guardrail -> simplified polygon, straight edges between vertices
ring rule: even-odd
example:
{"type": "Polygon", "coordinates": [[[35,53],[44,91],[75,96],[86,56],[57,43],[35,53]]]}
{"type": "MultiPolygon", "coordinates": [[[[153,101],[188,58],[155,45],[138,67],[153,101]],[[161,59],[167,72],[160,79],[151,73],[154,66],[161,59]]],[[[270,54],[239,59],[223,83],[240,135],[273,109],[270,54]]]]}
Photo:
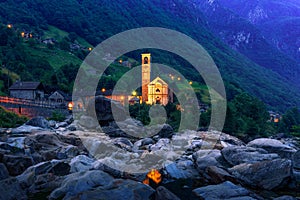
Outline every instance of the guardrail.
{"type": "Polygon", "coordinates": [[[31,106],[47,108],[63,108],[62,103],[55,103],[48,101],[35,100],[23,99],[10,97],[4,96],[0,96],[0,103],[12,104],[21,105],[31,106]]]}

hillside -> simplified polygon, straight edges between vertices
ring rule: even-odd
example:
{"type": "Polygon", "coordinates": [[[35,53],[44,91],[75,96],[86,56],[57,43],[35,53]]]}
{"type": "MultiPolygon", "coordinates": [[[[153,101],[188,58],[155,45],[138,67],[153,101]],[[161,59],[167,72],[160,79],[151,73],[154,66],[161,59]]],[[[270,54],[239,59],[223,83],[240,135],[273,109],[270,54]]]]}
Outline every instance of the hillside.
{"type": "Polygon", "coordinates": [[[298,37],[299,39],[300,30],[299,26],[300,22],[300,5],[299,1],[295,0],[263,0],[257,1],[235,0],[231,1],[225,0],[219,0],[220,4],[233,12],[248,21],[259,29],[268,42],[276,48],[287,55],[291,56],[299,62],[300,61],[299,42],[298,37]]]}
{"type": "MultiPolygon", "coordinates": [[[[90,43],[94,45],[115,34],[128,29],[147,26],[156,26],[168,28],[180,31],[190,36],[204,46],[207,51],[211,54],[220,70],[224,79],[227,83],[227,89],[237,87],[242,89],[261,99],[276,110],[284,110],[289,107],[295,106],[299,106],[300,98],[299,90],[294,82],[282,75],[278,74],[278,70],[273,72],[272,65],[284,68],[289,72],[294,70],[289,62],[285,62],[285,57],[275,56],[269,65],[269,69],[265,68],[233,49],[215,36],[208,28],[205,15],[197,7],[193,6],[193,1],[188,3],[171,0],[167,0],[163,2],[156,0],[151,2],[146,0],[136,1],[109,1],[83,0],[79,1],[71,0],[50,1],[40,0],[30,0],[20,3],[16,0],[3,1],[0,5],[3,10],[0,14],[1,19],[5,23],[19,24],[25,26],[26,25],[39,31],[47,29],[47,24],[56,27],[69,33],[73,32],[85,39],[90,43]]],[[[166,53],[160,55],[158,61],[165,64],[169,64],[180,70],[188,79],[197,80],[200,78],[193,77],[194,72],[186,62],[174,60],[174,56],[166,53]]],[[[131,57],[139,61],[139,54],[132,53],[131,57]]]]}

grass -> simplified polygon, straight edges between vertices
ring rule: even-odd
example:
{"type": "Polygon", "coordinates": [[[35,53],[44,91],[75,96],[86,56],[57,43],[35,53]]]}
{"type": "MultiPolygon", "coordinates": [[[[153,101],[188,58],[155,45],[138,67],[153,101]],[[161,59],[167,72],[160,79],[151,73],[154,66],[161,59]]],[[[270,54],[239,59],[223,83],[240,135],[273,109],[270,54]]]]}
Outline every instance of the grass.
{"type": "Polygon", "coordinates": [[[28,54],[28,55],[39,58],[43,60],[47,60],[49,63],[55,70],[66,64],[72,63],[76,65],[77,64],[81,65],[82,61],[76,56],[70,52],[65,51],[58,49],[51,50],[46,47],[47,46],[41,45],[37,45],[33,47],[30,47],[28,44],[27,46],[25,49],[25,50],[28,54]]]}
{"type": "MultiPolygon", "coordinates": [[[[61,40],[65,37],[68,37],[69,33],[62,30],[56,27],[49,25],[48,28],[44,33],[43,39],[49,38],[53,38],[57,40],[58,42],[63,41],[61,40]]],[[[78,38],[76,39],[79,44],[84,47],[94,47],[84,39],[78,36],[78,38]]]]}

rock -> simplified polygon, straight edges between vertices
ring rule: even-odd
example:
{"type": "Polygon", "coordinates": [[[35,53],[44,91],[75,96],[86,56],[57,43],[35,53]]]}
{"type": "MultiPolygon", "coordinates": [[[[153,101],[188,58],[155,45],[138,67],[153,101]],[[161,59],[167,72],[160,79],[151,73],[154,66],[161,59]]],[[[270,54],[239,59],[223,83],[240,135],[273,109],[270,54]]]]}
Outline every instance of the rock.
{"type": "Polygon", "coordinates": [[[99,127],[99,124],[97,120],[92,117],[83,115],[84,116],[81,116],[79,120],[79,124],[86,128],[91,129],[95,129],[98,125],[99,127]]]}
{"type": "Polygon", "coordinates": [[[265,138],[260,138],[252,141],[247,144],[248,147],[260,148],[264,149],[270,153],[276,153],[282,158],[286,158],[290,159],[292,156],[296,151],[295,149],[289,146],[285,145],[281,142],[277,140],[273,139],[265,138]]]}
{"type": "Polygon", "coordinates": [[[42,162],[30,167],[24,171],[21,175],[17,176],[18,181],[20,182],[23,187],[27,188],[34,184],[37,179],[39,175],[51,174],[54,176],[63,176],[69,174],[70,170],[70,168],[69,164],[63,161],[53,160],[52,161],[42,162]]]}
{"type": "Polygon", "coordinates": [[[297,198],[291,196],[285,195],[284,196],[276,197],[278,198],[273,198],[273,200],[297,200],[297,198]]]}
{"type": "Polygon", "coordinates": [[[205,167],[212,166],[223,167],[223,164],[222,164],[224,161],[222,156],[220,150],[199,150],[193,154],[193,158],[195,161],[196,166],[199,171],[203,171],[207,168],[205,167]]]}
{"type": "Polygon", "coordinates": [[[55,126],[56,129],[63,127],[67,127],[68,125],[68,123],[66,122],[59,122],[61,123],[57,123],[55,126]]]}
{"type": "Polygon", "coordinates": [[[24,140],[25,145],[31,149],[31,153],[37,153],[41,156],[44,161],[55,159],[60,159],[71,158],[79,154],[79,152],[83,151],[85,149],[81,141],[77,136],[71,135],[59,135],[52,132],[44,131],[45,132],[41,132],[34,134],[29,135],[31,136],[26,137],[25,142],[24,140]]]}
{"type": "Polygon", "coordinates": [[[9,177],[9,175],[8,171],[6,167],[3,163],[0,163],[0,180],[1,180],[5,179],[9,177]]]}
{"type": "Polygon", "coordinates": [[[298,150],[293,156],[293,166],[295,169],[299,169],[300,171],[300,150],[298,150]]]}
{"type": "Polygon", "coordinates": [[[119,148],[123,149],[127,151],[131,151],[133,146],[133,145],[130,140],[129,140],[126,138],[117,138],[113,140],[113,144],[119,147],[119,148]]]}
{"type": "Polygon", "coordinates": [[[71,168],[70,172],[73,173],[78,172],[87,171],[93,168],[93,164],[95,161],[95,160],[84,155],[78,155],[71,160],[70,164],[71,168]]]}
{"type": "Polygon", "coordinates": [[[12,147],[15,147],[19,149],[24,149],[24,145],[25,137],[11,137],[7,139],[6,143],[12,147]]]}
{"type": "Polygon", "coordinates": [[[194,194],[202,199],[208,200],[225,199],[232,200],[234,199],[239,200],[237,199],[246,200],[252,200],[256,199],[251,197],[251,192],[244,188],[236,185],[230,182],[231,181],[226,181],[226,182],[216,185],[211,185],[194,189],[193,192],[194,194]]]}
{"type": "Polygon", "coordinates": [[[64,121],[65,122],[69,125],[74,121],[73,115],[68,115],[64,121]]]}
{"type": "MultiPolygon", "coordinates": [[[[112,185],[113,179],[111,176],[104,172],[99,170],[92,170],[94,171],[79,172],[68,175],[62,183],[60,187],[55,190],[50,194],[49,199],[58,199],[62,198],[66,199],[70,199],[81,193],[100,187],[106,188],[112,185]]],[[[97,199],[101,199],[100,197],[97,199]]]]}
{"type": "Polygon", "coordinates": [[[0,199],[3,200],[17,200],[15,199],[22,200],[26,200],[28,199],[25,192],[21,187],[17,179],[15,178],[9,178],[0,181],[0,199]]]}
{"type": "Polygon", "coordinates": [[[35,117],[31,119],[27,122],[26,121],[26,125],[38,127],[43,128],[48,128],[50,127],[49,123],[44,117],[38,116],[39,117],[35,117]]]}
{"type": "Polygon", "coordinates": [[[219,139],[221,142],[223,147],[232,146],[232,145],[239,146],[244,146],[245,144],[244,142],[237,138],[233,136],[223,133],[222,132],[219,139]]]}
{"type": "Polygon", "coordinates": [[[143,126],[143,123],[140,121],[133,118],[128,118],[126,119],[121,123],[123,123],[129,125],[141,127],[143,126]]]}
{"type": "Polygon", "coordinates": [[[28,134],[40,131],[44,130],[43,129],[39,127],[27,125],[22,125],[22,126],[15,128],[12,129],[11,132],[13,134],[19,135],[24,134],[28,134]]]}
{"type": "Polygon", "coordinates": [[[87,107],[87,114],[90,116],[94,116],[95,110],[96,112],[97,118],[101,126],[106,124],[106,126],[110,123],[108,122],[117,121],[124,121],[126,118],[125,110],[124,108],[119,102],[113,101],[109,99],[102,96],[96,96],[95,99],[90,100],[90,102],[87,107]],[[114,111],[119,115],[113,116],[112,112],[112,106],[114,109],[114,111]]]}
{"type": "Polygon", "coordinates": [[[236,166],[228,170],[232,173],[231,174],[244,183],[252,187],[261,188],[269,190],[273,189],[281,185],[283,181],[291,176],[291,161],[284,159],[276,159],[274,160],[258,162],[251,164],[244,163],[236,166]]]}
{"type": "Polygon", "coordinates": [[[78,147],[71,145],[67,145],[69,146],[63,147],[57,152],[57,158],[60,159],[72,158],[78,155],[79,153],[78,147]]]}
{"type": "Polygon", "coordinates": [[[155,200],[180,200],[180,198],[179,198],[174,194],[171,192],[166,188],[162,186],[159,186],[156,190],[155,196],[155,200]]]}
{"type": "Polygon", "coordinates": [[[168,124],[163,124],[161,129],[158,134],[160,138],[171,138],[173,135],[174,131],[172,127],[173,126],[171,126],[168,124]]]}
{"type": "Polygon", "coordinates": [[[196,178],[200,175],[199,174],[194,165],[193,161],[192,161],[188,159],[180,159],[182,160],[177,160],[177,161],[170,164],[165,167],[165,172],[167,177],[173,179],[187,179],[196,178]]]}
{"type": "Polygon", "coordinates": [[[67,129],[67,130],[72,131],[76,131],[77,129],[78,128],[74,125],[72,124],[68,126],[67,129]]]}
{"type": "Polygon", "coordinates": [[[33,165],[33,161],[30,157],[26,156],[8,155],[4,155],[3,159],[3,163],[4,163],[8,170],[10,175],[15,176],[20,174],[26,170],[29,166],[33,165]]]}
{"type": "Polygon", "coordinates": [[[226,171],[224,169],[214,166],[208,166],[206,169],[206,173],[208,174],[210,178],[210,182],[212,182],[214,184],[218,184],[223,182],[227,180],[228,181],[230,181],[234,183],[237,183],[236,179],[226,171]]]}
{"type": "Polygon", "coordinates": [[[120,129],[119,128],[115,128],[110,126],[103,126],[105,127],[101,127],[102,131],[108,135],[108,136],[113,137],[128,137],[127,133],[126,133],[120,129]]]}
{"type": "Polygon", "coordinates": [[[143,184],[139,182],[131,181],[133,180],[115,179],[110,186],[106,187],[97,187],[96,189],[87,191],[79,195],[83,199],[106,199],[117,200],[121,199],[132,200],[139,200],[150,199],[151,195],[153,195],[155,191],[155,190],[150,187],[150,186],[143,184]]]}
{"type": "Polygon", "coordinates": [[[171,145],[170,140],[166,138],[161,138],[163,139],[159,139],[157,143],[150,146],[150,150],[152,151],[163,150],[167,150],[171,149],[171,145]]]}
{"type": "Polygon", "coordinates": [[[258,148],[247,147],[243,146],[228,146],[230,147],[223,148],[221,152],[226,161],[232,165],[237,165],[243,163],[253,163],[266,160],[271,160],[275,159],[280,158],[277,154],[272,153],[272,154],[267,152],[266,150],[258,148]]]}
{"type": "Polygon", "coordinates": [[[133,147],[133,151],[138,152],[140,151],[138,150],[149,150],[149,145],[151,145],[155,143],[153,139],[149,138],[146,138],[139,140],[134,143],[133,147]]]}
{"type": "Polygon", "coordinates": [[[52,120],[49,120],[49,127],[54,128],[56,125],[56,121],[52,120]]]}

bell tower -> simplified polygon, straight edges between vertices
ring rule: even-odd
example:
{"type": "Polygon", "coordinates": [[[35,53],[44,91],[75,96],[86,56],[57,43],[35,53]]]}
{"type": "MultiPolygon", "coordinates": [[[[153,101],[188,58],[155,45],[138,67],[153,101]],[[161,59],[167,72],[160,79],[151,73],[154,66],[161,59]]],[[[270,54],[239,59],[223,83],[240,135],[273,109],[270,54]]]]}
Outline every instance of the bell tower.
{"type": "Polygon", "coordinates": [[[143,102],[147,102],[148,100],[148,84],[150,83],[151,65],[151,54],[149,53],[143,53],[142,56],[142,100],[143,102]]]}

